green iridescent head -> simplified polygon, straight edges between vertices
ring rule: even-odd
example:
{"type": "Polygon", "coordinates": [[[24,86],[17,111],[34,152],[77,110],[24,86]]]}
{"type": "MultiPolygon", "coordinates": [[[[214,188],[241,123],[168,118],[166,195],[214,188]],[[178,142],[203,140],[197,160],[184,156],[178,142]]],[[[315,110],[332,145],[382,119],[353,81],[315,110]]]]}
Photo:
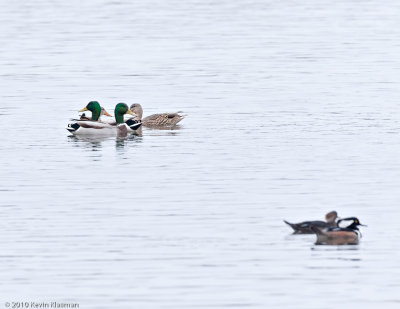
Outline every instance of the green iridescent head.
{"type": "Polygon", "coordinates": [[[78,111],[80,112],[87,111],[91,111],[92,113],[92,121],[98,121],[99,118],[101,114],[101,108],[100,104],[96,101],[90,101],[86,106],[86,107],[78,111]]]}
{"type": "Polygon", "coordinates": [[[130,114],[134,116],[136,116],[128,107],[128,105],[124,103],[118,103],[115,108],[115,116],[116,122],[117,124],[121,124],[124,123],[124,115],[126,114],[130,114]]]}

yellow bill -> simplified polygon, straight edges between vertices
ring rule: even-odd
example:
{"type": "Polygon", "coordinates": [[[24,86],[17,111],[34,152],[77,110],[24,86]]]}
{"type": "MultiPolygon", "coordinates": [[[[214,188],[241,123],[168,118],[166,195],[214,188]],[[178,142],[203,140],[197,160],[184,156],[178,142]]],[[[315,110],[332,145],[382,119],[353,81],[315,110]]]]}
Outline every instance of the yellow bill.
{"type": "Polygon", "coordinates": [[[126,113],[131,115],[134,116],[138,116],[136,114],[129,109],[128,110],[126,113]]]}

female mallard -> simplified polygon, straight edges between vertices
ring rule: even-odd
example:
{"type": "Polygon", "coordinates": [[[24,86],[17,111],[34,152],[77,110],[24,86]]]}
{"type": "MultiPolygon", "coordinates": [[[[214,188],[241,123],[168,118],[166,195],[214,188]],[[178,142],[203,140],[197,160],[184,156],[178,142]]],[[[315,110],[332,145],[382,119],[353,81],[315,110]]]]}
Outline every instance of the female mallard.
{"type": "Polygon", "coordinates": [[[143,111],[142,107],[140,104],[136,103],[130,106],[130,110],[136,114],[137,115],[137,119],[142,121],[143,126],[151,127],[156,128],[165,128],[172,127],[178,124],[185,116],[186,115],[180,115],[179,112],[175,113],[167,113],[155,114],[148,116],[143,119],[142,120],[143,111]]]}
{"type": "Polygon", "coordinates": [[[118,103],[115,108],[114,113],[116,122],[113,124],[106,123],[97,121],[101,113],[100,105],[90,102],[85,108],[80,111],[86,109],[92,111],[92,120],[77,120],[76,122],[69,124],[66,129],[71,133],[75,135],[88,134],[115,134],[116,131],[119,135],[121,132],[124,136],[128,132],[133,132],[138,129],[141,125],[141,123],[133,119],[129,119],[126,121],[124,121],[124,114],[131,114],[132,116],[136,116],[133,112],[129,110],[128,106],[124,103],[118,103]]]}

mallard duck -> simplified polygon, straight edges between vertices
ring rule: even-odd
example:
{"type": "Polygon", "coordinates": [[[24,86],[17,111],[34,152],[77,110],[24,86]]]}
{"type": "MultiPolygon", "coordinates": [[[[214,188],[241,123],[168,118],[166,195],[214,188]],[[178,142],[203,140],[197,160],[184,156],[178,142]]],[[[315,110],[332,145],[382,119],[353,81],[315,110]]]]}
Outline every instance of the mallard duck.
{"type": "Polygon", "coordinates": [[[148,116],[143,119],[142,120],[143,113],[143,109],[141,105],[137,103],[135,103],[130,106],[130,110],[136,114],[137,116],[137,120],[141,120],[143,125],[144,126],[158,128],[163,128],[172,127],[178,124],[185,116],[186,115],[180,115],[179,113],[181,112],[173,113],[167,113],[155,114],[148,116]]]}
{"type": "MultiPolygon", "coordinates": [[[[92,115],[90,116],[86,116],[84,112],[79,119],[84,121],[86,120],[93,121],[101,121],[101,116],[105,115],[106,116],[113,117],[103,108],[105,107],[101,107],[98,101],[90,101],[86,106],[77,112],[81,112],[90,111],[92,115]]],[[[77,119],[70,119],[76,121],[77,119]]]]}
{"type": "Polygon", "coordinates": [[[112,117],[105,109],[105,108],[100,106],[100,104],[96,101],[90,101],[85,107],[78,111],[79,112],[89,111],[93,114],[90,116],[86,116],[85,112],[78,118],[80,119],[73,118],[69,120],[73,121],[97,121],[102,122],[101,116],[105,116],[112,117]],[[99,112],[100,109],[100,114],[99,112]]]}
{"type": "Polygon", "coordinates": [[[285,223],[292,227],[294,231],[293,234],[312,234],[314,233],[311,228],[313,226],[320,227],[318,228],[323,228],[336,227],[337,225],[336,220],[338,216],[336,211],[331,211],[325,215],[326,222],[322,221],[306,221],[298,223],[290,223],[284,220],[285,223]]]}
{"type": "Polygon", "coordinates": [[[357,226],[367,226],[362,224],[361,224],[357,217],[350,217],[338,220],[338,227],[334,227],[326,229],[314,226],[311,226],[312,231],[316,234],[317,238],[316,244],[331,245],[353,245],[358,244],[361,234],[357,226]]]}
{"type": "MultiPolygon", "coordinates": [[[[100,115],[97,121],[103,121],[101,120],[101,116],[105,116],[112,117],[112,115],[111,115],[106,111],[104,107],[101,107],[101,110],[100,115]]],[[[84,113],[80,116],[79,120],[92,120],[92,116],[86,116],[86,114],[84,113]]],[[[86,107],[83,109],[79,110],[79,112],[82,112],[88,110],[86,107]]],[[[94,121],[96,121],[97,120],[93,120],[94,121]]]]}
{"type": "Polygon", "coordinates": [[[92,111],[92,120],[77,120],[76,122],[69,124],[66,129],[71,133],[75,135],[86,134],[115,134],[115,132],[124,135],[128,132],[133,132],[138,129],[141,125],[141,123],[133,119],[129,119],[126,121],[124,121],[124,114],[130,114],[133,116],[137,116],[133,112],[129,110],[127,104],[123,103],[118,103],[115,108],[114,112],[115,116],[115,124],[111,124],[97,121],[101,112],[99,106],[92,102],[90,102],[82,111],[86,108],[88,110],[92,111]]]}

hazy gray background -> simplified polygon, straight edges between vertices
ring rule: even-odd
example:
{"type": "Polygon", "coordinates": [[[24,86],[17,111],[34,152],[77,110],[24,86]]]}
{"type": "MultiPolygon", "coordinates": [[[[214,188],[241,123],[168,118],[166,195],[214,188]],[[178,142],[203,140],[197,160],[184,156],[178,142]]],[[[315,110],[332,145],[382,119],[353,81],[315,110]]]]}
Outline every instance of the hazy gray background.
{"type": "Polygon", "coordinates": [[[0,142],[0,307],[7,301],[78,301],[81,308],[215,308],[232,307],[255,308],[399,308],[400,252],[398,247],[400,200],[400,90],[400,22],[399,1],[250,1],[1,1],[0,17],[0,142]],[[182,129],[175,131],[144,131],[143,136],[126,139],[85,140],[68,137],[66,122],[91,100],[98,100],[111,112],[117,102],[141,103],[146,113],[183,110],[190,116],[182,122],[182,129]],[[282,220],[321,219],[330,210],[337,210],[341,216],[357,216],[366,225],[360,246],[351,247],[314,246],[315,236],[292,236],[282,220]]]}

